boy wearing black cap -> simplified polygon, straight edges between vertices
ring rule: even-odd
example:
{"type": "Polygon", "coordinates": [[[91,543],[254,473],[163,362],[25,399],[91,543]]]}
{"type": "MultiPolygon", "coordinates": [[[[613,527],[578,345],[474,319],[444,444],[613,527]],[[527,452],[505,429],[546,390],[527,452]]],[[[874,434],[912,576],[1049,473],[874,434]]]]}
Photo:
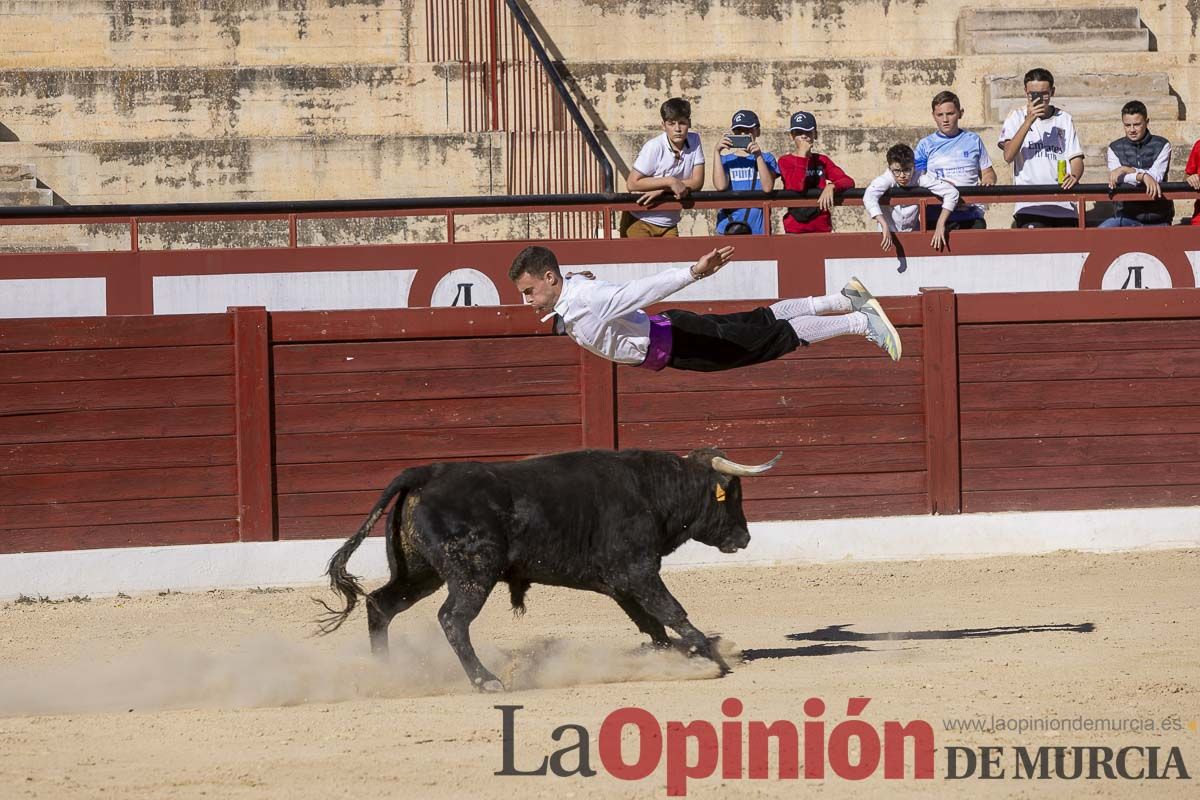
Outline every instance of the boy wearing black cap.
{"type": "MultiPolygon", "coordinates": [[[[718,191],[771,191],[779,174],[779,167],[774,155],[761,149],[757,140],[760,134],[760,127],[757,115],[752,110],[739,110],[732,116],[730,132],[724,135],[718,144],[719,168],[714,171],[714,188],[718,191]],[[731,137],[749,137],[749,143],[736,148],[731,137]]],[[[763,234],[764,228],[762,208],[721,209],[717,216],[717,233],[723,235],[763,234]]]]}
{"type": "Polygon", "coordinates": [[[813,188],[822,189],[817,208],[805,207],[789,208],[784,218],[784,232],[795,234],[832,231],[830,211],[834,204],[834,192],[841,192],[854,187],[854,180],[825,155],[812,152],[817,133],[815,117],[807,111],[798,111],[790,117],[789,130],[794,142],[795,152],[781,157],[778,161],[784,189],[803,192],[813,188]]]}

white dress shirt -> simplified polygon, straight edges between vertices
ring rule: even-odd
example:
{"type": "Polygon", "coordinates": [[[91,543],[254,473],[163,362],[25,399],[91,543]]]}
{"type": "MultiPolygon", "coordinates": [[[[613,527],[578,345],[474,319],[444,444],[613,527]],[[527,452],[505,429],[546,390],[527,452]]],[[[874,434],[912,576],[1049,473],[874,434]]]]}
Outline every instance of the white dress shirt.
{"type": "MultiPolygon", "coordinates": [[[[863,193],[863,204],[871,218],[883,215],[892,231],[914,231],[918,229],[920,206],[916,204],[903,205],[895,204],[890,207],[891,212],[890,217],[883,214],[879,202],[885,192],[900,185],[890,169],[874,179],[863,193]]],[[[940,198],[944,209],[952,212],[959,202],[960,194],[952,183],[925,173],[921,173],[917,179],[918,186],[929,190],[940,198]]]]}
{"type": "Polygon", "coordinates": [[[590,280],[582,276],[565,277],[561,294],[553,310],[562,320],[566,334],[584,348],[602,357],[619,363],[637,365],[645,360],[649,344],[650,320],[643,307],[660,301],[696,281],[689,266],[664,270],[649,276],[623,284],[616,284],[600,280],[590,280]]]}

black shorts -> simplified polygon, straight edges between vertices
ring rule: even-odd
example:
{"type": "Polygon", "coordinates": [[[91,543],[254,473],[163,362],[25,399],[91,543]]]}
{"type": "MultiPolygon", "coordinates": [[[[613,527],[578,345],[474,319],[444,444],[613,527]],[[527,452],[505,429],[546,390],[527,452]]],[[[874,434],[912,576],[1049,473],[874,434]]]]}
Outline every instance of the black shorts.
{"type": "Polygon", "coordinates": [[[677,369],[706,372],[726,370],[774,360],[808,343],[801,340],[787,321],[778,320],[769,308],[761,307],[751,311],[728,314],[697,314],[689,311],[673,309],[663,313],[671,322],[672,348],[668,366],[677,369]]]}

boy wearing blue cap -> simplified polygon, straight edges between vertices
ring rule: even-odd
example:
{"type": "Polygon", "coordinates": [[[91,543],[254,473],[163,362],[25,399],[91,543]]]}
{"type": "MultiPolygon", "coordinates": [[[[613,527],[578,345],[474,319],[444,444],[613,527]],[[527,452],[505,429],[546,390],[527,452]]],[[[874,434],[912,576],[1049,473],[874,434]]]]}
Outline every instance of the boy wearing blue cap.
{"type": "MultiPolygon", "coordinates": [[[[779,174],[779,167],[774,155],[761,149],[757,141],[760,134],[759,120],[754,111],[742,109],[733,114],[729,133],[722,136],[717,148],[719,168],[714,171],[714,188],[718,191],[771,191],[779,174]]],[[[764,224],[762,208],[748,208],[722,209],[717,214],[717,233],[721,235],[763,234],[764,224]]]]}

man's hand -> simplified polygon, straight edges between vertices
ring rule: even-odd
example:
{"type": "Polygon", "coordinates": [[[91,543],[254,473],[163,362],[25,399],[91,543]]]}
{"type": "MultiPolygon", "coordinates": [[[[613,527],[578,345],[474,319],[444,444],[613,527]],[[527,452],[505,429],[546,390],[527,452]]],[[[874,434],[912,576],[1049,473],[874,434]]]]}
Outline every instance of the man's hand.
{"type": "Polygon", "coordinates": [[[827,182],[818,199],[818,207],[825,211],[831,211],[834,205],[834,187],[832,183],[827,182]]]}
{"type": "Polygon", "coordinates": [[[980,186],[992,186],[996,184],[997,178],[994,168],[987,168],[981,172],[979,183],[980,186]]]}
{"type": "Polygon", "coordinates": [[[808,157],[812,150],[814,144],[812,140],[804,137],[800,137],[794,140],[796,155],[803,158],[808,157]]]}
{"type": "Polygon", "coordinates": [[[931,240],[931,245],[935,250],[940,251],[944,249],[947,245],[947,236],[945,226],[945,222],[939,219],[933,236],[931,240]]]}
{"type": "Polygon", "coordinates": [[[642,192],[636,201],[639,206],[651,207],[666,193],[667,189],[656,189],[642,192]]]}
{"type": "Polygon", "coordinates": [[[711,251],[700,258],[691,268],[691,273],[694,278],[699,279],[713,275],[729,262],[734,250],[733,246],[726,246],[711,251]]]}
{"type": "Polygon", "coordinates": [[[1151,199],[1158,199],[1162,197],[1162,191],[1159,183],[1151,174],[1143,172],[1142,175],[1142,182],[1144,183],[1147,197],[1151,199]]]}
{"type": "Polygon", "coordinates": [[[683,200],[687,197],[691,190],[683,181],[676,178],[671,178],[670,189],[677,199],[683,200]]]}
{"type": "Polygon", "coordinates": [[[1186,175],[1186,181],[1189,186],[1195,190],[1200,190],[1200,174],[1186,175]]]}
{"type": "Polygon", "coordinates": [[[1126,167],[1118,167],[1110,171],[1108,184],[1110,191],[1115,189],[1118,183],[1126,173],[1126,167]]]}
{"type": "Polygon", "coordinates": [[[588,270],[583,270],[576,272],[570,272],[566,273],[566,277],[570,277],[578,275],[585,278],[589,280],[595,280],[595,276],[594,273],[588,270]]]}
{"type": "Polygon", "coordinates": [[[1063,190],[1068,190],[1079,183],[1079,178],[1069,171],[1060,185],[1063,190]]]}
{"type": "Polygon", "coordinates": [[[732,144],[729,138],[729,134],[722,135],[722,137],[717,146],[717,152],[720,153],[733,149],[732,144]]]}
{"type": "Polygon", "coordinates": [[[757,157],[762,154],[761,148],[756,140],[752,140],[750,144],[746,147],[746,151],[749,155],[757,157]]]}
{"type": "Polygon", "coordinates": [[[1027,99],[1027,119],[1033,120],[1042,117],[1048,108],[1049,104],[1049,98],[1042,96],[1035,99],[1027,99]]]}

